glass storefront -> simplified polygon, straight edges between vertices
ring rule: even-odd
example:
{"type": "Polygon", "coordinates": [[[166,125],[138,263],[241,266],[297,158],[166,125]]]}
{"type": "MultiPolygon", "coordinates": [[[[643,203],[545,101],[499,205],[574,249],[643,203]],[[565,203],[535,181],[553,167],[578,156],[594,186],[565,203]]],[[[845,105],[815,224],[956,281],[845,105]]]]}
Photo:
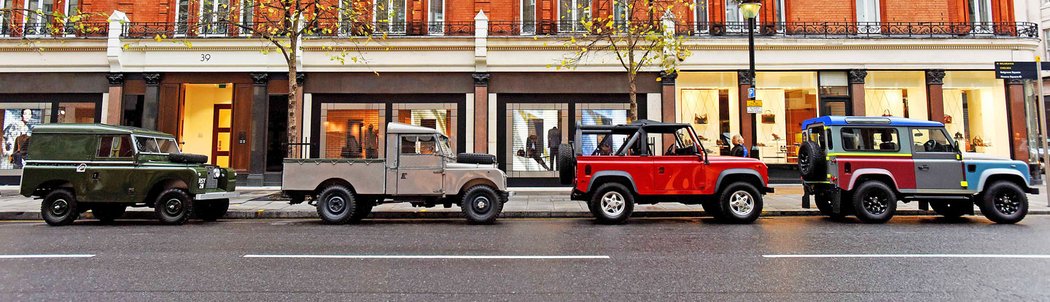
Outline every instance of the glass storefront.
{"type": "Polygon", "coordinates": [[[947,71],[944,80],[944,122],[947,130],[960,144],[966,152],[986,153],[998,156],[1010,157],[1009,148],[1010,139],[1008,135],[1003,135],[1007,128],[1006,99],[1005,88],[1003,80],[996,79],[993,71],[947,71]]]}
{"type": "Polygon", "coordinates": [[[323,104],[320,118],[322,122],[321,153],[321,158],[366,158],[370,159],[383,157],[384,151],[386,118],[385,113],[385,104],[323,104]]]}
{"type": "MultiPolygon", "coordinates": [[[[393,108],[391,120],[403,123],[435,129],[449,137],[454,138],[457,131],[457,105],[453,103],[434,103],[432,104],[393,104],[393,108]]],[[[456,139],[451,139],[451,146],[453,150],[457,150],[456,139]]]]}
{"type": "Polygon", "coordinates": [[[763,102],[762,112],[757,115],[758,124],[756,144],[760,152],[762,162],[784,164],[797,162],[797,149],[802,141],[801,132],[801,125],[804,120],[818,116],[817,103],[817,72],[758,72],[756,78],[756,97],[763,102]]]}
{"type": "Polygon", "coordinates": [[[0,112],[2,112],[2,122],[3,132],[0,136],[0,175],[20,175],[20,170],[24,165],[24,160],[32,133],[34,127],[41,124],[54,123],[95,123],[99,114],[97,110],[98,102],[90,99],[100,99],[97,95],[73,97],[71,101],[27,102],[21,101],[27,99],[49,99],[48,95],[17,96],[13,95],[5,96],[0,95],[0,112]],[[85,99],[80,103],[80,98],[85,99]]]}
{"type": "Polygon", "coordinates": [[[864,111],[867,116],[890,116],[920,119],[927,119],[927,98],[924,72],[920,71],[869,71],[865,80],[864,102],[865,106],[864,111]]]}
{"type": "MultiPolygon", "coordinates": [[[[628,104],[577,104],[576,109],[576,120],[582,125],[614,125],[627,123],[628,104]]],[[[580,142],[581,154],[593,154],[606,155],[610,154],[621,147],[623,143],[622,138],[613,138],[606,141],[604,135],[585,135],[580,137],[580,142]]],[[[555,152],[552,156],[557,156],[555,152]]]]}
{"type": "Polygon", "coordinates": [[[510,125],[507,129],[509,158],[507,171],[510,177],[555,177],[557,169],[556,157],[558,145],[569,142],[567,127],[568,123],[568,104],[507,104],[507,120],[510,125]]]}
{"type": "Polygon", "coordinates": [[[691,72],[680,74],[676,82],[678,92],[677,115],[677,122],[691,124],[699,136],[702,144],[713,153],[715,149],[725,149],[720,139],[721,135],[731,136],[740,133],[739,124],[739,97],[736,72],[691,72]]]}

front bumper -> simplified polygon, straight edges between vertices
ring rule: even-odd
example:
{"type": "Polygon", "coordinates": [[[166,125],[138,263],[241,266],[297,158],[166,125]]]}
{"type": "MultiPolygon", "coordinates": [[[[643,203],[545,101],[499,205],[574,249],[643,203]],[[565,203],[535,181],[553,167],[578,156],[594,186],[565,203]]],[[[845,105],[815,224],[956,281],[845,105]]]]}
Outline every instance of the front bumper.
{"type": "Polygon", "coordinates": [[[234,198],[240,196],[240,194],[236,192],[211,192],[207,193],[203,193],[194,195],[194,200],[208,200],[227,199],[234,198]]]}

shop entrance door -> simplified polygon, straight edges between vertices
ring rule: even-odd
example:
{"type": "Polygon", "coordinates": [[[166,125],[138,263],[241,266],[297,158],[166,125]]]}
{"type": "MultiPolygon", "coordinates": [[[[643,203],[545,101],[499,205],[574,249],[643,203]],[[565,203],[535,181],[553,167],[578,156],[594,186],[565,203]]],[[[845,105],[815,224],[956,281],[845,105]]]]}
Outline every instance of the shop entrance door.
{"type": "Polygon", "coordinates": [[[214,107],[214,113],[212,143],[213,147],[212,154],[212,163],[219,166],[228,167],[230,163],[230,154],[232,122],[232,104],[216,104],[214,107]]]}

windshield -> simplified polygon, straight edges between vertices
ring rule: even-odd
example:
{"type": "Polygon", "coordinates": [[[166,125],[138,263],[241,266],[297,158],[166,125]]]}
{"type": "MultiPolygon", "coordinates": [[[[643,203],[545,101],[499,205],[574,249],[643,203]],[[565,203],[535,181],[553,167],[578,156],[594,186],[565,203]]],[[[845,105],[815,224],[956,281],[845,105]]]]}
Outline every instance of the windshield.
{"type": "Polygon", "coordinates": [[[167,138],[139,137],[135,137],[137,150],[141,153],[168,154],[180,153],[177,142],[173,139],[167,138]]]}
{"type": "Polygon", "coordinates": [[[454,152],[450,146],[450,142],[448,137],[443,135],[439,136],[439,142],[440,142],[439,146],[441,154],[454,161],[455,157],[454,152]]]}

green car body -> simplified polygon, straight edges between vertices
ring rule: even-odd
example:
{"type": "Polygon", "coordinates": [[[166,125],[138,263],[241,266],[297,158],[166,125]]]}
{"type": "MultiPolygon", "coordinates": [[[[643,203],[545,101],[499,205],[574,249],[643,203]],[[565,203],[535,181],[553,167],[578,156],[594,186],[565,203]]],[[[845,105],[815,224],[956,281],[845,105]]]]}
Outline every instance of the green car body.
{"type": "Polygon", "coordinates": [[[22,176],[20,192],[22,196],[44,198],[47,203],[47,196],[57,189],[65,190],[73,195],[79,211],[83,212],[101,205],[122,206],[154,207],[160,195],[169,190],[178,189],[202,212],[213,201],[226,203],[221,211],[224,215],[230,197],[236,196],[236,172],[231,169],[200,163],[207,160],[198,156],[196,161],[174,160],[191,156],[180,153],[173,136],[165,133],[131,127],[95,124],[52,124],[36,126],[33,130],[22,176]]]}

